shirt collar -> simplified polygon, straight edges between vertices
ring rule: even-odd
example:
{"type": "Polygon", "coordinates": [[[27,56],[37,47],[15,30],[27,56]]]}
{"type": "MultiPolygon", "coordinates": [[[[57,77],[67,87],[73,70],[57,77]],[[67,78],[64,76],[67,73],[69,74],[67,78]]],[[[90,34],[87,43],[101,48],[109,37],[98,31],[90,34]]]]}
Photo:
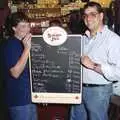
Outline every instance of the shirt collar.
{"type": "MultiPolygon", "coordinates": [[[[94,37],[98,35],[99,34],[103,34],[103,32],[105,32],[108,27],[106,26],[108,25],[104,25],[102,29],[100,30],[102,31],[98,31],[94,37]]],[[[85,32],[85,36],[89,38],[91,38],[89,30],[86,30],[85,32]]]]}

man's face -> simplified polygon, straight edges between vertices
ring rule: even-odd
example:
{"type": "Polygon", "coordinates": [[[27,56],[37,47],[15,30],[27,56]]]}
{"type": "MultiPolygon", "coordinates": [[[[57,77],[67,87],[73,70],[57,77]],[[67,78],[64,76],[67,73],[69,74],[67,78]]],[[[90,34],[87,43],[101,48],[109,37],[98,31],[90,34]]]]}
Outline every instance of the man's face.
{"type": "Polygon", "coordinates": [[[26,34],[30,33],[30,24],[27,22],[22,22],[18,23],[18,25],[14,27],[13,28],[14,31],[16,36],[19,36],[21,38],[25,37],[26,34]]]}
{"type": "Polygon", "coordinates": [[[85,9],[83,17],[84,19],[84,21],[86,25],[89,29],[89,30],[93,30],[91,31],[95,30],[99,29],[99,28],[103,22],[103,13],[100,13],[98,12],[96,7],[87,7],[89,8],[85,9]]]}

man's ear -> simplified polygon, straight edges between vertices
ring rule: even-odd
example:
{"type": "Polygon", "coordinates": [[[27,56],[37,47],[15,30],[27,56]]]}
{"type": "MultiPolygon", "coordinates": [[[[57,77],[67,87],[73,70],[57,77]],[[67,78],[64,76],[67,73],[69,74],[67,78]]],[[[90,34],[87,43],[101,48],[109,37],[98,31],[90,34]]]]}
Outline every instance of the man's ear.
{"type": "Polygon", "coordinates": [[[14,27],[12,27],[13,31],[16,31],[16,28],[14,27]]]}
{"type": "Polygon", "coordinates": [[[104,18],[104,13],[102,12],[101,11],[100,16],[101,20],[105,19],[104,18]]]}

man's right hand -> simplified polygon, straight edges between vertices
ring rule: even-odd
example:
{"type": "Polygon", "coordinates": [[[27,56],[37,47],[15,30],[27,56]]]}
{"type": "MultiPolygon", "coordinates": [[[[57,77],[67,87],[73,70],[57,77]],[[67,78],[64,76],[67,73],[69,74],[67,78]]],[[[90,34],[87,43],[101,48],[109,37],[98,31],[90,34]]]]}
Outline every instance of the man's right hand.
{"type": "Polygon", "coordinates": [[[32,34],[30,33],[26,35],[22,41],[23,44],[25,49],[30,49],[31,47],[31,42],[32,34]]]}

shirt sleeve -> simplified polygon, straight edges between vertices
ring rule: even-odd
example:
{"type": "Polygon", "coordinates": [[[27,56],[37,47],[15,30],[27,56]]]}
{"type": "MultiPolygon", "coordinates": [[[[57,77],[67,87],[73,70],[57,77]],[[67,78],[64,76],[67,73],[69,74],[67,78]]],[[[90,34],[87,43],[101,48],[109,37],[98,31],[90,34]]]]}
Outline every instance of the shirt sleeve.
{"type": "Polygon", "coordinates": [[[110,43],[109,49],[108,52],[108,56],[107,63],[103,63],[101,64],[101,68],[105,78],[109,80],[110,81],[119,81],[120,79],[120,39],[118,36],[116,40],[116,36],[112,41],[114,42],[110,43]]]}
{"type": "Polygon", "coordinates": [[[15,40],[11,40],[11,42],[9,39],[9,41],[5,47],[4,50],[4,59],[5,65],[8,70],[14,66],[15,66],[21,55],[22,49],[21,51],[21,46],[20,42],[15,40]]]}

